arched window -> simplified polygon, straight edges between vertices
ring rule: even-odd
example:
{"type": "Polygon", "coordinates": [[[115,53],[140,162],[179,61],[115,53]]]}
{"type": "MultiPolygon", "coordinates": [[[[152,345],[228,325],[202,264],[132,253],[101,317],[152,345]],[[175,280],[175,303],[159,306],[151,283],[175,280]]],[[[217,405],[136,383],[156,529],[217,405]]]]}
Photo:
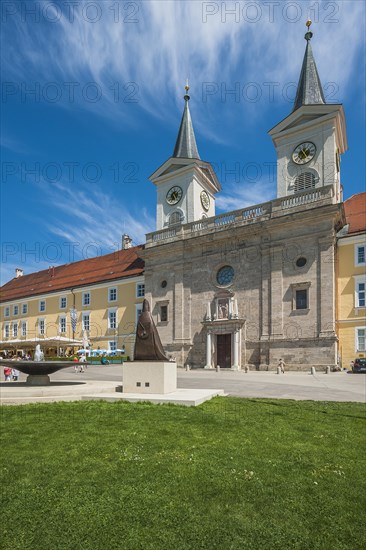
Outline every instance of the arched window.
{"type": "Polygon", "coordinates": [[[303,191],[310,189],[315,188],[317,178],[316,177],[314,173],[310,172],[304,172],[300,174],[295,178],[294,187],[294,191],[295,193],[303,191]]]}
{"type": "Polygon", "coordinates": [[[176,225],[181,223],[182,221],[182,216],[180,212],[176,211],[171,214],[169,218],[169,225],[176,225]]]}

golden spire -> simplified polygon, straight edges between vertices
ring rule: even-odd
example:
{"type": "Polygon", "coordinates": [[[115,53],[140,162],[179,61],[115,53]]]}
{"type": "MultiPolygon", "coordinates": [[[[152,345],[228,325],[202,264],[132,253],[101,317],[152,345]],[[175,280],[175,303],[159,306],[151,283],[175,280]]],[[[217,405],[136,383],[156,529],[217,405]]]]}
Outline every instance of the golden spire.
{"type": "Polygon", "coordinates": [[[186,81],[185,90],[186,92],[184,97],[185,101],[189,101],[190,97],[188,94],[190,88],[189,86],[189,82],[187,77],[186,81]]]}
{"type": "Polygon", "coordinates": [[[312,39],[313,34],[310,30],[310,25],[311,27],[312,22],[309,16],[308,19],[306,22],[306,26],[308,30],[308,32],[306,33],[304,38],[308,41],[312,39]]]}

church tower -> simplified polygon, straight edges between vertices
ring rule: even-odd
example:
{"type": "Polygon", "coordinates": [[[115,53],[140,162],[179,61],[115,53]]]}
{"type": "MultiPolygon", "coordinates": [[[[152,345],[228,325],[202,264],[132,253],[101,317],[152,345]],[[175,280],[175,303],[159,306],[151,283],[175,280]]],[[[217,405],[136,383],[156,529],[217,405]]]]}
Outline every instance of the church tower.
{"type": "Polygon", "coordinates": [[[222,189],[211,164],[200,159],[196,142],[189,106],[190,97],[188,94],[189,88],[188,81],[185,88],[186,92],[184,97],[185,106],[173,154],[169,159],[150,176],[150,180],[157,186],[157,231],[170,227],[197,221],[215,215],[215,194],[222,189]]]}
{"type": "Polygon", "coordinates": [[[347,150],[347,141],[345,117],[343,108],[341,104],[327,104],[324,95],[311,45],[312,32],[310,31],[311,21],[307,20],[308,31],[305,35],[306,48],[299,80],[293,109],[291,114],[274,127],[270,132],[277,154],[277,198],[288,196],[330,185],[333,186],[333,202],[341,202],[342,198],[340,175],[340,155],[347,150]]]}

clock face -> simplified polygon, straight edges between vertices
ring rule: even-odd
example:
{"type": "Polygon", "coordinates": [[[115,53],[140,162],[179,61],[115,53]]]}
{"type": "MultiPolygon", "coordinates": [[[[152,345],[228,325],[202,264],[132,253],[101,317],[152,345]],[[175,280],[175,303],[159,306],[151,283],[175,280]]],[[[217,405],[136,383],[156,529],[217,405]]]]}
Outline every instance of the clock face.
{"type": "Polygon", "coordinates": [[[210,200],[209,196],[206,191],[202,191],[200,195],[201,203],[205,211],[208,211],[210,206],[210,200]]]}
{"type": "Polygon", "coordinates": [[[314,158],[316,150],[316,146],[311,142],[305,142],[298,145],[294,150],[292,156],[292,160],[297,164],[305,164],[314,158]]]}
{"type": "Polygon", "coordinates": [[[183,194],[182,188],[178,186],[173,186],[168,192],[166,196],[166,201],[169,205],[173,205],[177,204],[181,199],[183,194]]]}

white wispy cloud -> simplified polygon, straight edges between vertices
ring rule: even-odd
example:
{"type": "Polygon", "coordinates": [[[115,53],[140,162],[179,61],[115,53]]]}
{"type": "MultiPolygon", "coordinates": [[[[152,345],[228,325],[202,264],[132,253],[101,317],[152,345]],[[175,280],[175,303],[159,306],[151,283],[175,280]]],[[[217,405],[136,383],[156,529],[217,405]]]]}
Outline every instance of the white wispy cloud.
{"type": "Polygon", "coordinates": [[[216,199],[216,206],[218,210],[222,212],[236,210],[242,208],[246,208],[253,205],[260,204],[272,200],[275,196],[275,186],[266,179],[265,178],[249,184],[244,182],[238,185],[233,183],[225,186],[225,191],[219,194],[216,199]]]}
{"type": "Polygon", "coordinates": [[[46,237],[40,242],[30,244],[26,242],[26,235],[23,242],[10,243],[9,254],[4,248],[0,277],[2,285],[14,277],[16,268],[24,269],[25,273],[37,272],[47,268],[51,265],[58,265],[105,254],[122,249],[122,234],[127,233],[132,239],[132,244],[137,245],[145,242],[145,234],[155,230],[155,218],[144,208],[139,209],[99,190],[90,189],[86,190],[70,188],[70,185],[58,182],[51,187],[41,182],[38,187],[42,190],[42,205],[46,213],[52,204],[52,214],[37,219],[37,223],[46,237]]]}
{"type": "Polygon", "coordinates": [[[51,188],[49,186],[45,188],[45,203],[52,203],[53,207],[52,222],[47,221],[46,228],[50,235],[54,235],[70,243],[79,243],[80,255],[85,248],[94,248],[104,253],[121,249],[121,239],[118,243],[115,238],[126,233],[131,237],[134,245],[145,243],[145,234],[155,229],[155,218],[144,208],[137,211],[134,207],[101,191],[92,189],[84,190],[77,190],[61,183],[58,183],[51,188]]]}
{"type": "MultiPolygon", "coordinates": [[[[71,18],[69,10],[60,11],[54,7],[56,22],[46,24],[42,16],[38,22],[23,24],[20,17],[13,17],[6,31],[15,33],[14,46],[7,48],[4,60],[7,73],[18,79],[43,79],[47,81],[80,83],[80,87],[75,88],[75,97],[82,107],[99,111],[102,116],[121,117],[133,123],[133,110],[128,103],[128,93],[132,94],[132,99],[137,98],[142,108],[157,117],[176,118],[176,112],[166,106],[182,108],[182,89],[186,76],[190,77],[196,100],[201,100],[202,82],[226,83],[228,88],[239,79],[242,85],[252,82],[258,83],[264,96],[269,90],[263,83],[276,83],[276,95],[279,101],[283,101],[284,88],[288,82],[297,81],[305,44],[301,37],[306,30],[304,25],[308,12],[313,15],[314,38],[313,43],[320,74],[323,82],[335,82],[339,88],[339,96],[349,86],[357,69],[357,52],[362,49],[364,30],[362,23],[365,7],[363,2],[349,1],[326,2],[257,3],[257,17],[253,10],[244,11],[246,2],[210,3],[191,1],[148,0],[132,2],[128,12],[122,3],[105,1],[100,3],[99,21],[91,22],[95,12],[90,8],[86,10],[87,2],[77,2],[71,18]],[[82,95],[82,87],[90,81],[98,83],[103,91],[103,100],[93,104],[82,95]],[[124,90],[122,85],[134,81],[138,88],[124,90]],[[236,15],[224,13],[235,5],[240,8],[236,15]],[[115,94],[116,83],[120,85],[118,101],[115,94]],[[218,10],[214,15],[208,13],[213,7],[218,10]]],[[[260,101],[256,104],[241,97],[244,109],[251,114],[270,107],[269,102],[260,101]]],[[[202,119],[203,113],[198,111],[195,115],[200,130],[213,134],[211,124],[218,125],[218,121],[202,119]]],[[[52,5],[44,0],[42,5],[47,6],[48,18],[52,17],[52,5]]]]}

